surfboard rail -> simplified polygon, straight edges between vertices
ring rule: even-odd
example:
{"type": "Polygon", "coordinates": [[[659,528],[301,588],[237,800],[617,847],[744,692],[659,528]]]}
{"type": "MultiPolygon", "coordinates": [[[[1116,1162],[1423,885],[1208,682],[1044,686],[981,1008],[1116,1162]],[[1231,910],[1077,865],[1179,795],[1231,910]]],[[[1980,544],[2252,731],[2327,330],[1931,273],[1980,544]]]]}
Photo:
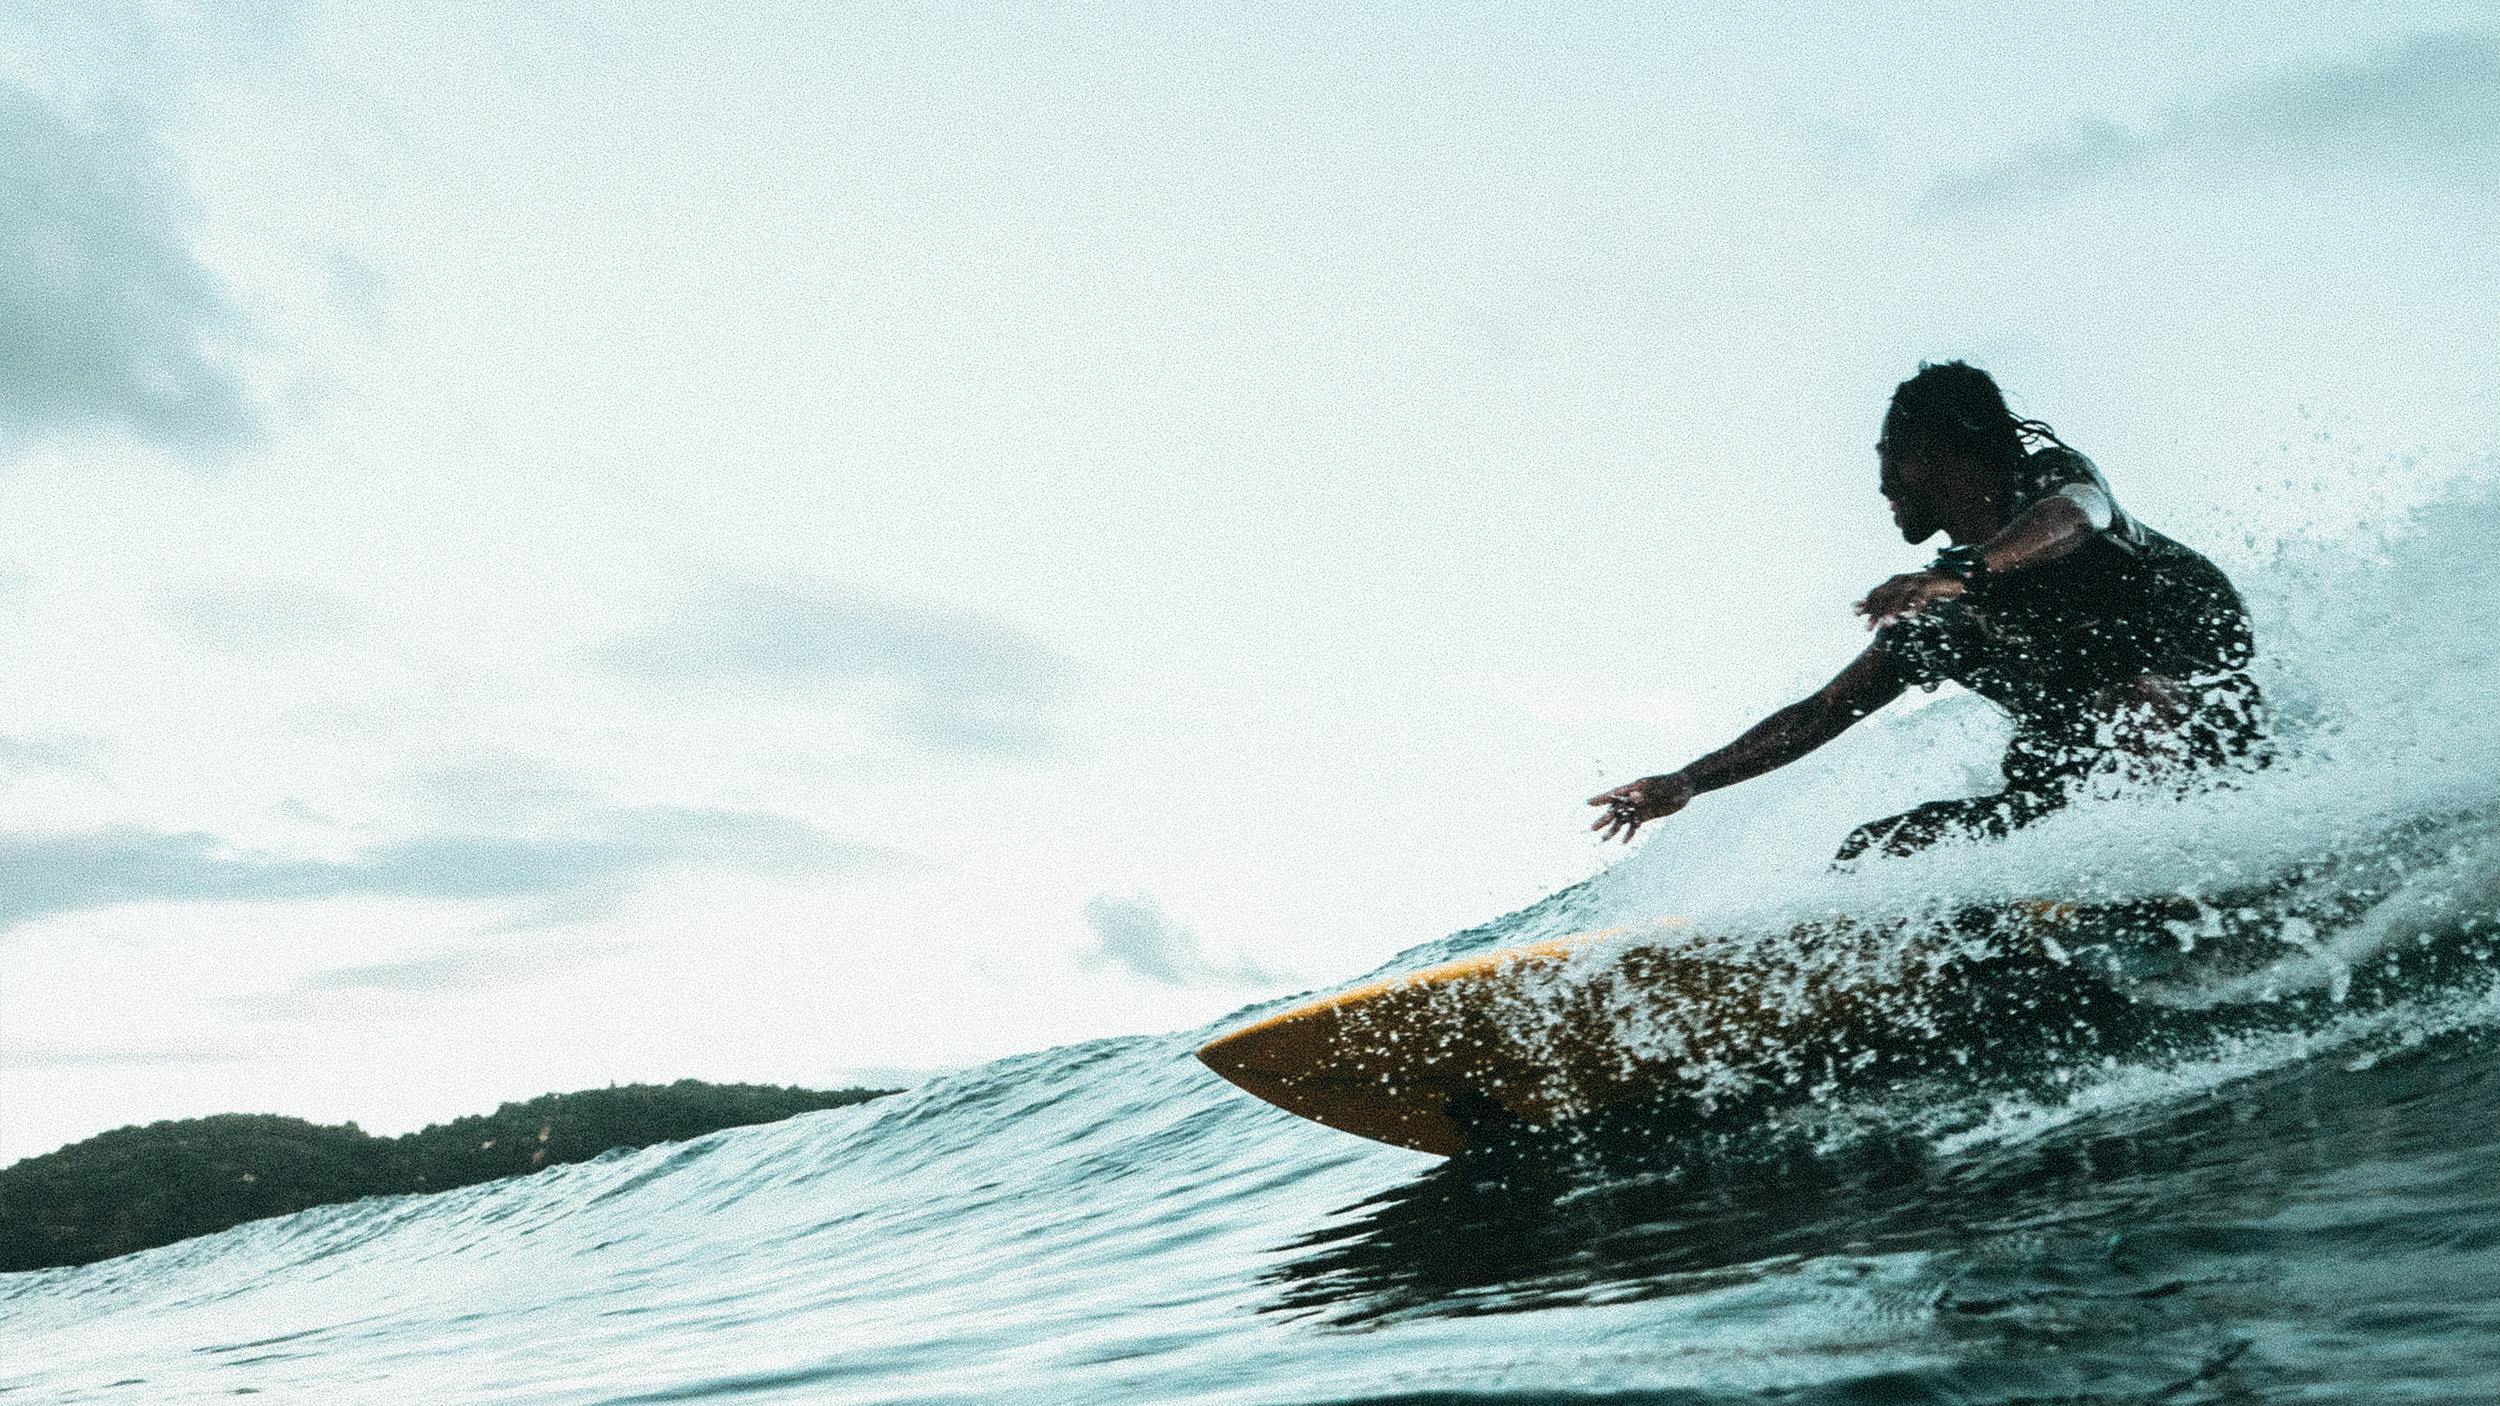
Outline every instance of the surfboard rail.
{"type": "MultiPolygon", "coordinates": [[[[1501,1136],[1558,1126],[1638,1099],[1705,1098],[1749,1082],[1827,1080],[1832,1062],[1865,1057],[1872,1037],[1935,1041],[1935,1010],[1964,999],[1983,964],[1952,944],[1950,926],[1922,934],[1901,923],[1866,925],[1839,919],[1798,929],[1785,944],[1715,942],[1673,918],[1463,957],[1309,1000],[1217,1037],[1195,1052],[1211,1070],[1252,1095],[1304,1118],[1370,1139],[1446,1157],[1501,1136]]],[[[1980,916],[2015,948],[2034,950],[2076,920],[2069,903],[2017,903],[1980,916]]]]}
{"type": "Polygon", "coordinates": [[[1208,1042],[1196,1054],[1211,1070],[1258,1098],[1313,1121],[1367,1138],[1446,1157],[1479,1141],[1495,1125],[1543,1126],[1585,1112],[1633,1073],[1614,1051],[1572,1027],[1586,1025],[1571,968],[1633,934],[1669,935],[1685,926],[1679,918],[1653,924],[1604,930],[1469,956],[1374,981],[1287,1008],[1208,1042]]]}

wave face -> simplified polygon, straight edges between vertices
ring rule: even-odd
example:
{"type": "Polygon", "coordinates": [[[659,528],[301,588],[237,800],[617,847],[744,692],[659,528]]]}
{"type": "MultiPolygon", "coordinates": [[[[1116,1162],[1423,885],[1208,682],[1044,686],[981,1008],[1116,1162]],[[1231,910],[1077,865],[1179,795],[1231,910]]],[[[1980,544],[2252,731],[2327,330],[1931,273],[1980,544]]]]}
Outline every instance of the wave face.
{"type": "Polygon", "coordinates": [[[1711,823],[1662,827],[1636,858],[1526,911],[1406,953],[1396,966],[1679,910],[1728,942],[1795,946],[1800,925],[1843,913],[1927,943],[1969,908],[2045,894],[2112,905],[2157,898],[2165,915],[2095,935],[2152,1037],[2045,1041],[2019,1018],[1974,1037],[1973,1058],[1902,1079],[1796,1081],[1756,1091],[1743,1116],[1620,1126],[1442,1164],[1306,1124],[1232,1092],[1189,1058],[1208,1030],[1095,1042],[1002,1060],[882,1101],[448,1193],[326,1208],[88,1267],[0,1277],[0,1401],[641,1402],[1476,1402],[1481,1401],[2490,1402],[2500,1376],[2500,732],[2489,709],[2500,692],[2500,495],[2487,472],[2448,472],[2404,501],[2330,521],[2316,505],[2355,501],[2336,486],[2285,496],[2226,559],[2257,608],[2287,745],[2284,763],[2216,796],[2114,793],[1999,844],[1823,873],[1835,821],[1974,786],[1965,759],[1989,752],[1985,711],[1947,698],[1752,796],[1711,797],[1711,823]]]}

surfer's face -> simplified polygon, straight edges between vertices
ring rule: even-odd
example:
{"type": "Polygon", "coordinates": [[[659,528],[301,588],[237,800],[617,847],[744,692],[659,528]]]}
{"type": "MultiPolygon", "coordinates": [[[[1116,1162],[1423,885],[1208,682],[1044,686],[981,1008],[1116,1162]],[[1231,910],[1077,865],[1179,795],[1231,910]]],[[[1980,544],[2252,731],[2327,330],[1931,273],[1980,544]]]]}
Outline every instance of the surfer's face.
{"type": "Polygon", "coordinates": [[[1907,449],[1879,449],[1880,489],[1889,504],[1894,521],[1907,542],[1919,544],[1942,530],[1944,514],[1938,500],[1939,478],[1932,461],[1907,449]]]}

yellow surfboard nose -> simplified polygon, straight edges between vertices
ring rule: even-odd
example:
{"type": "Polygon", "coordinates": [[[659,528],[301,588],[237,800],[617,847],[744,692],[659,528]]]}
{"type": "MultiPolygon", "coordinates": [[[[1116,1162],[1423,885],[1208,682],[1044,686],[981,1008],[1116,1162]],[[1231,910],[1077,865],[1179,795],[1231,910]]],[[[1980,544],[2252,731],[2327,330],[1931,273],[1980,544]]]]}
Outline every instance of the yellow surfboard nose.
{"type": "Polygon", "coordinates": [[[1552,1013],[1568,988],[1543,989],[1582,953],[1629,930],[1611,929],[1461,959],[1384,979],[1287,1009],[1206,1043],[1196,1054],[1210,1069],[1251,1094],[1292,1113],[1359,1136],[1439,1155],[1452,1155],[1483,1139],[1491,1126],[1543,1126],[1580,1110],[1568,1072],[1585,1061],[1584,1038],[1555,1039],[1554,1022],[1537,1019],[1540,1002],[1552,1013]]]}

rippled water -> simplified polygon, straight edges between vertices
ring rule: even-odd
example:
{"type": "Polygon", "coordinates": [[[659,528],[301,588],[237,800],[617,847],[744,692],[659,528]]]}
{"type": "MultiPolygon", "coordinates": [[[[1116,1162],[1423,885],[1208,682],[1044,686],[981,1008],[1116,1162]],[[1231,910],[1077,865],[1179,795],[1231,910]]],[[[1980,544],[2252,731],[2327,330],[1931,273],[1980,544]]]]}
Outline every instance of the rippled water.
{"type": "Polygon", "coordinates": [[[320,1210],[105,1264],[0,1279],[12,1399],[178,1401],[253,1391],[280,1399],[559,1402],[1725,1400],[1785,1387],[1788,1401],[2315,1400],[2491,1401],[2500,1363],[2500,994],[2465,991],[2396,1019],[2225,1045],[2204,1062],[2127,1072],[2086,1112],[2030,1104],[1953,1137],[1904,1131],[1827,1146],[1801,1137],[1558,1145],[1440,1164],[1305,1125],[1215,1086],[1175,1038],[1110,1041],[1004,1062],[892,1100],[444,1195],[320,1210]]]}
{"type": "MultiPolygon", "coordinates": [[[[1916,932],[1945,898],[2193,896],[2216,922],[2147,921],[2101,935],[2131,1011],[2126,1037],[2054,1041],[2006,1011],[1970,1061],[1900,1079],[1762,1089],[1701,1122],[1637,1120],[1447,1163],[1333,1134],[1238,1095],[1189,1057],[1204,1031],[1110,1040],[1002,1060],[881,1101],[450,1193],[327,1208],[89,1267],[0,1277],[0,1401],[651,1402],[2436,1402],[2500,1401],[2500,850],[2491,495],[2437,502],[2360,549],[2349,539],[2276,552],[2262,604],[2293,662],[2271,683],[2304,741],[2292,763],[2234,793],[2193,802],[2119,797],[1994,846],[1829,877],[1810,863],[1849,774],[1653,841],[1641,859],[1523,913],[1405,955],[1401,966],[1675,906],[1709,930],[1789,943],[1799,921],[1849,910],[1916,932]],[[2437,567],[2440,594],[2427,614],[2418,573],[2437,567]]],[[[1940,708],[1926,732],[1967,726],[1940,708]]]]}

